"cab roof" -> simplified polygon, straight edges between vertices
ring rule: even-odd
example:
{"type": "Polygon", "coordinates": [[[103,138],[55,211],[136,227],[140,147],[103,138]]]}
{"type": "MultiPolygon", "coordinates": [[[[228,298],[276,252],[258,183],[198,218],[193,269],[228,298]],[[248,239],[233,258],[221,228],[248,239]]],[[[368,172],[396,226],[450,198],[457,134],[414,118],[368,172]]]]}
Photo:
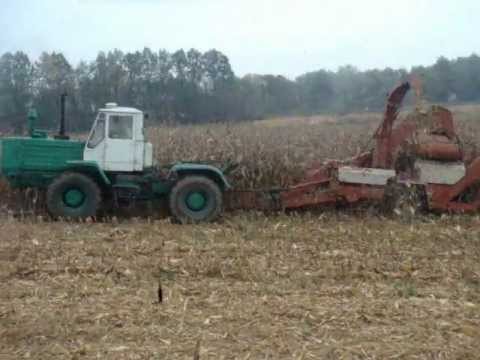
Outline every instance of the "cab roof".
{"type": "Polygon", "coordinates": [[[102,108],[98,110],[101,112],[125,113],[130,114],[142,114],[142,111],[138,110],[139,109],[128,107],[124,107],[116,106],[114,107],[102,108]]]}

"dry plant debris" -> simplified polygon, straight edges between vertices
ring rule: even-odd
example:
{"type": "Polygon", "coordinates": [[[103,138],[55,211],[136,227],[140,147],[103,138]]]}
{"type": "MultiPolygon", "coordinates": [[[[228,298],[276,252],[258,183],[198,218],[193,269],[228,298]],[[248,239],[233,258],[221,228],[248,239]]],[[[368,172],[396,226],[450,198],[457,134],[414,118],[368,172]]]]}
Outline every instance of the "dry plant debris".
{"type": "Polygon", "coordinates": [[[55,223],[9,220],[0,221],[0,359],[194,359],[366,359],[477,359],[480,330],[480,217],[425,217],[410,221],[328,212],[321,215],[315,214],[265,216],[254,213],[229,215],[217,224],[185,226],[171,224],[167,221],[128,220],[122,223],[55,223]],[[163,293],[163,303],[158,302],[159,284],[163,293]]]}

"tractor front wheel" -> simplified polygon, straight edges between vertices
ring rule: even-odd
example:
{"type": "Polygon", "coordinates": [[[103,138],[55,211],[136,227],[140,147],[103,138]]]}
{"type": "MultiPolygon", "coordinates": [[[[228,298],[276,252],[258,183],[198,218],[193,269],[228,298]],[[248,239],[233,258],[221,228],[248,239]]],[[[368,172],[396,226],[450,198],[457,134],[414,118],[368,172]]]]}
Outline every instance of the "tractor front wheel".
{"type": "Polygon", "coordinates": [[[219,217],[222,211],[223,203],[223,198],[221,188],[212,180],[203,176],[188,176],[179,180],[173,188],[169,197],[169,208],[174,218],[181,223],[190,223],[207,222],[212,221],[219,217]]]}
{"type": "Polygon", "coordinates": [[[65,173],[53,181],[47,189],[47,207],[50,214],[55,217],[72,218],[74,219],[91,217],[96,215],[101,199],[100,189],[94,181],[85,175],[76,173],[65,173]]]}

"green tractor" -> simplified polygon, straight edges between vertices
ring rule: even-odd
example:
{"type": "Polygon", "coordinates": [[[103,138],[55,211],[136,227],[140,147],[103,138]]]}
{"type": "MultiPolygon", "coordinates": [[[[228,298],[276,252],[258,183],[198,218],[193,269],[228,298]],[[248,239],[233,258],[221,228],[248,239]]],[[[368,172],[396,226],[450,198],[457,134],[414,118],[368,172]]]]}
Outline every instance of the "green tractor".
{"type": "Polygon", "coordinates": [[[144,115],[142,111],[132,108],[118,106],[114,103],[108,103],[104,108],[99,110],[86,142],[74,140],[65,135],[65,93],[61,98],[61,117],[59,133],[53,137],[48,137],[46,132],[35,129],[37,114],[33,109],[28,114],[29,137],[9,137],[0,139],[0,168],[1,174],[13,188],[31,188],[39,190],[45,194],[46,208],[52,217],[77,219],[96,216],[100,210],[115,209],[142,200],[166,202],[172,216],[179,222],[198,222],[215,220],[222,213],[224,193],[230,186],[222,170],[215,166],[199,163],[178,163],[161,169],[154,164],[152,144],[145,140],[144,131],[144,115]]]}

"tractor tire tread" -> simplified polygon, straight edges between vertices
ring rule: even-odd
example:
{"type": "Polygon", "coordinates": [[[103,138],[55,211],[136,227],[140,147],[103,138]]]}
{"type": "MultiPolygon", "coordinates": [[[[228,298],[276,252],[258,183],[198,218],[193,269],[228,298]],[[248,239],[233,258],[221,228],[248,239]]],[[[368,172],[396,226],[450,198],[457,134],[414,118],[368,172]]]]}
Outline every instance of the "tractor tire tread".
{"type": "Polygon", "coordinates": [[[218,184],[210,178],[199,175],[187,175],[179,180],[174,186],[170,192],[168,201],[170,212],[176,222],[183,223],[212,222],[220,216],[223,209],[223,194],[218,184]],[[193,218],[183,211],[179,203],[179,196],[181,199],[181,194],[184,188],[199,186],[210,191],[213,198],[213,206],[212,211],[205,216],[200,218],[193,218]]]}
{"type": "Polygon", "coordinates": [[[94,217],[96,214],[102,199],[100,188],[94,180],[84,174],[72,172],[67,172],[56,178],[48,187],[46,195],[46,203],[49,214],[56,218],[60,217],[71,218],[83,218],[94,217]],[[70,184],[73,184],[82,187],[86,193],[87,199],[85,206],[79,211],[69,213],[65,211],[65,207],[62,202],[61,195],[63,192],[63,188],[70,184]]]}

